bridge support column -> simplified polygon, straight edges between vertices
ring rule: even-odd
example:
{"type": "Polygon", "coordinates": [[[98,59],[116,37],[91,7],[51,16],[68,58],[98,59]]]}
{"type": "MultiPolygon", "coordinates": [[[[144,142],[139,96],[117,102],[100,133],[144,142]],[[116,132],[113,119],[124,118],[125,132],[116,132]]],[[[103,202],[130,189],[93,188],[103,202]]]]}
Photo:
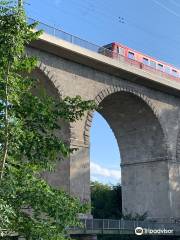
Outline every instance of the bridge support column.
{"type": "Polygon", "coordinates": [[[180,162],[173,162],[173,161],[169,163],[169,195],[171,211],[171,217],[175,219],[180,219],[180,200],[179,202],[180,196],[180,162]]]}
{"type": "Polygon", "coordinates": [[[125,215],[129,213],[133,215],[137,214],[142,215],[147,214],[146,218],[160,219],[165,218],[169,218],[170,214],[169,190],[168,173],[168,159],[163,159],[158,158],[151,160],[142,162],[138,162],[127,164],[122,165],[122,194],[123,200],[122,198],[123,210],[125,215]]]}
{"type": "Polygon", "coordinates": [[[77,140],[75,143],[75,140],[71,146],[73,148],[77,148],[77,151],[73,152],[73,153],[70,157],[70,194],[79,198],[83,202],[89,202],[90,204],[90,171],[89,152],[89,146],[83,145],[82,143],[77,144],[77,140]]]}

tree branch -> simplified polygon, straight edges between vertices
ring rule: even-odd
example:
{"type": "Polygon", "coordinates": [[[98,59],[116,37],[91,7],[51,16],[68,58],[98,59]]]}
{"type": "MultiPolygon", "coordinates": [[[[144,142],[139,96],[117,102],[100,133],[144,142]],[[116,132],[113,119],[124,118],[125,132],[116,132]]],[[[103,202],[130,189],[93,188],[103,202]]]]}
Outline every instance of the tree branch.
{"type": "Polygon", "coordinates": [[[8,153],[9,136],[8,128],[9,124],[8,117],[8,88],[9,76],[10,68],[10,64],[8,64],[8,66],[5,78],[6,78],[5,83],[5,114],[4,118],[5,134],[5,141],[3,151],[3,155],[1,164],[0,169],[0,180],[2,180],[4,171],[5,165],[7,159],[8,153]]]}

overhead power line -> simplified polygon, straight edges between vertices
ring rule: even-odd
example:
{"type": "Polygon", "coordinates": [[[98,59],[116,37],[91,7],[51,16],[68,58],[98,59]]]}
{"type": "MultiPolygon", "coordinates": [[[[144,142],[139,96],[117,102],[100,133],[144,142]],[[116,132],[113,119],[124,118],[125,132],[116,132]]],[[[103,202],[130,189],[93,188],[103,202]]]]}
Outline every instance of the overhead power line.
{"type": "Polygon", "coordinates": [[[180,4],[175,1],[176,0],[171,0],[172,3],[177,6],[180,7],[180,4]]]}
{"type": "MultiPolygon", "coordinates": [[[[113,25],[117,22],[121,23],[125,23],[123,18],[121,16],[121,22],[116,15],[113,16],[109,14],[103,13],[102,10],[100,14],[96,7],[96,9],[92,11],[90,10],[92,9],[87,6],[86,6],[81,3],[76,4],[76,1],[72,0],[71,0],[71,4],[73,2],[76,6],[76,11],[74,11],[74,7],[65,9],[61,5],[61,9],[52,5],[53,4],[46,4],[45,7],[49,9],[52,8],[54,12],[60,13],[58,12],[61,11],[61,13],[66,15],[66,16],[70,15],[75,17],[76,19],[80,18],[85,22],[94,27],[94,26],[98,26],[101,27],[108,23],[110,23],[113,25]],[[94,13],[96,16],[96,18],[93,17],[94,13]],[[99,21],[95,21],[98,17],[99,21]],[[78,8],[78,12],[77,10],[78,8]],[[88,19],[87,17],[88,15],[88,19]]],[[[35,7],[34,10],[32,7],[32,11],[35,11],[35,7]]],[[[51,0],[47,0],[49,1],[51,0]]]]}
{"type": "Polygon", "coordinates": [[[180,14],[177,13],[165,5],[160,2],[156,0],[152,0],[153,2],[161,7],[170,13],[179,18],[180,18],[180,14]]]}
{"type": "MultiPolygon", "coordinates": [[[[71,0],[71,3],[74,3],[78,10],[74,11],[72,10],[75,8],[68,9],[70,8],[65,9],[61,4],[61,9],[56,6],[56,7],[51,4],[46,4],[47,9],[48,8],[52,8],[54,12],[55,11],[58,12],[60,11],[66,15],[69,15],[77,17],[83,19],[83,21],[90,25],[94,27],[95,25],[98,26],[106,24],[107,24],[108,21],[113,27],[115,23],[127,24],[126,27],[135,28],[139,30],[140,31],[144,32],[152,37],[157,39],[161,38],[163,39],[165,38],[170,41],[179,42],[177,41],[179,40],[170,38],[168,35],[156,33],[150,30],[144,26],[144,27],[135,23],[135,19],[128,19],[126,20],[122,17],[117,15],[113,15],[108,12],[104,11],[97,6],[88,6],[89,0],[85,0],[85,2],[82,2],[77,4],[76,0],[71,0]],[[93,21],[95,20],[93,16],[95,14],[99,21],[93,21]],[[81,15],[78,11],[82,12],[82,14],[81,15]],[[84,11],[86,11],[86,13],[84,16],[84,11]],[[89,17],[88,18],[85,16],[89,15],[89,17]],[[85,3],[86,1],[87,5],[85,3]],[[93,7],[93,12],[92,10],[93,7]]],[[[36,10],[32,8],[32,12],[36,10]]],[[[47,19],[47,16],[45,16],[44,19],[47,19]]],[[[147,41],[151,42],[148,40],[147,40],[147,41]]]]}

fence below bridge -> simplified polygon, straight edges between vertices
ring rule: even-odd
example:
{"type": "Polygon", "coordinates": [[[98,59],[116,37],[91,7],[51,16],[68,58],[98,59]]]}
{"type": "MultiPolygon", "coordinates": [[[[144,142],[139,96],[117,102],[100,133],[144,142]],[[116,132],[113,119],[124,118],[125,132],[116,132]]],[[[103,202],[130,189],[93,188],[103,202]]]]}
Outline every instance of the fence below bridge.
{"type": "Polygon", "coordinates": [[[134,235],[135,233],[135,228],[140,227],[144,229],[159,230],[172,230],[171,234],[169,232],[161,234],[161,235],[173,235],[180,236],[180,223],[170,222],[159,222],[147,220],[142,221],[132,220],[123,220],[103,219],[82,219],[81,221],[82,223],[80,227],[72,227],[68,228],[68,232],[73,235],[88,234],[104,234],[104,235],[108,234],[112,235],[127,234],[134,235]]]}

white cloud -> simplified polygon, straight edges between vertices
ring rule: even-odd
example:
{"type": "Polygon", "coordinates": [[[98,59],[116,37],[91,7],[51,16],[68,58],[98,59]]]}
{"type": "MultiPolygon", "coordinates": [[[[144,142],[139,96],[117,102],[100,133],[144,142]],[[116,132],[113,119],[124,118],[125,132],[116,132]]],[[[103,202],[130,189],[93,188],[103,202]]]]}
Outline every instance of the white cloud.
{"type": "Polygon", "coordinates": [[[120,170],[110,169],[104,167],[96,163],[91,161],[90,165],[91,173],[92,177],[93,175],[93,180],[96,176],[100,176],[108,178],[110,181],[110,179],[114,180],[118,182],[120,182],[121,178],[121,172],[120,170]]]}
{"type": "Polygon", "coordinates": [[[99,178],[97,176],[91,175],[91,181],[99,181],[99,178]]]}

